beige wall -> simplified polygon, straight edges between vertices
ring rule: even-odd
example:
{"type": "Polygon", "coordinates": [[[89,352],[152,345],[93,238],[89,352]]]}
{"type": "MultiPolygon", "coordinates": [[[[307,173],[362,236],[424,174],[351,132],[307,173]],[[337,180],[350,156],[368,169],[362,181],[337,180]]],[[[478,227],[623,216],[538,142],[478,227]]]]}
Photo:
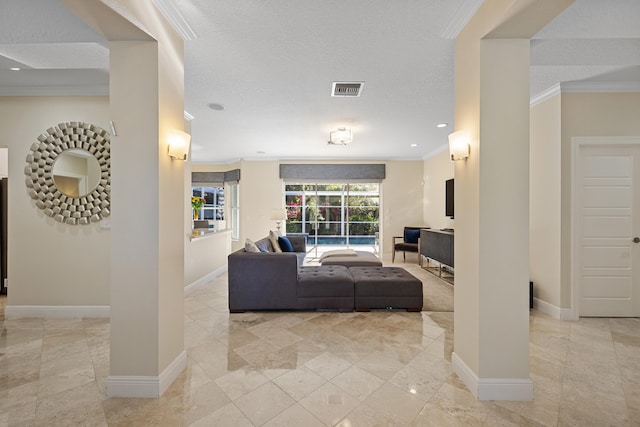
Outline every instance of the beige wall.
{"type": "Polygon", "coordinates": [[[391,258],[393,243],[393,236],[402,236],[404,226],[423,226],[423,206],[422,202],[423,194],[423,161],[386,161],[386,177],[382,184],[381,195],[381,203],[383,211],[383,216],[380,245],[383,257],[387,259],[391,258]]]}
{"type": "Polygon", "coordinates": [[[454,177],[454,163],[450,158],[450,154],[448,148],[424,160],[424,170],[423,225],[436,229],[447,228],[454,228],[454,220],[445,216],[445,181],[454,177]]]}
{"type": "Polygon", "coordinates": [[[561,295],[560,308],[566,308],[571,307],[571,268],[569,260],[571,259],[571,138],[578,136],[640,136],[640,93],[571,93],[562,95],[561,104],[561,116],[562,124],[561,139],[562,143],[561,186],[562,195],[561,200],[561,257],[562,261],[561,284],[561,295]]]}
{"type": "Polygon", "coordinates": [[[560,308],[561,266],[564,264],[560,254],[561,218],[561,188],[560,183],[561,161],[561,118],[560,111],[562,98],[558,95],[536,105],[531,108],[530,136],[530,278],[534,283],[535,297],[560,308]]]}
{"type": "MultiPolygon", "coordinates": [[[[250,161],[242,160],[239,165],[241,171],[240,190],[240,239],[232,243],[232,251],[242,247],[246,238],[256,240],[266,236],[269,230],[275,230],[276,224],[270,218],[271,210],[284,206],[284,183],[279,177],[279,161],[250,161]]],[[[381,232],[381,247],[385,256],[390,257],[393,235],[401,235],[404,225],[422,225],[423,220],[422,197],[423,161],[389,161],[385,162],[386,168],[386,178],[381,185],[381,198],[383,225],[381,232]]],[[[235,168],[235,165],[192,165],[193,171],[221,171],[235,168]]],[[[372,163],[370,162],[335,162],[305,161],[305,163],[372,163]]]]}
{"type": "Polygon", "coordinates": [[[8,306],[109,306],[110,256],[110,231],[102,229],[96,224],[74,226],[58,223],[38,209],[28,195],[25,186],[24,169],[29,148],[39,135],[52,126],[69,121],[82,121],[94,124],[109,130],[109,103],[107,97],[0,97],[0,146],[7,147],[9,156],[8,257],[8,306]]]}
{"type": "Polygon", "coordinates": [[[189,238],[185,250],[185,287],[202,279],[207,280],[211,273],[224,271],[227,261],[227,257],[231,250],[231,231],[221,231],[214,234],[203,237],[192,239],[189,238]]]}
{"type": "MultiPolygon", "coordinates": [[[[193,223],[191,205],[188,203],[186,208],[184,230],[185,237],[184,244],[185,267],[184,282],[185,287],[197,281],[206,277],[213,272],[220,271],[226,266],[227,256],[233,249],[230,232],[215,236],[192,240],[190,237],[193,223]]],[[[185,183],[185,194],[191,195],[191,172],[223,172],[241,167],[238,162],[234,164],[214,165],[190,164],[185,169],[186,176],[185,183]]],[[[226,214],[227,219],[226,226],[230,227],[228,210],[226,214]]],[[[227,191],[227,202],[230,203],[230,195],[227,191]]],[[[240,246],[238,242],[234,242],[236,248],[240,246]]]]}

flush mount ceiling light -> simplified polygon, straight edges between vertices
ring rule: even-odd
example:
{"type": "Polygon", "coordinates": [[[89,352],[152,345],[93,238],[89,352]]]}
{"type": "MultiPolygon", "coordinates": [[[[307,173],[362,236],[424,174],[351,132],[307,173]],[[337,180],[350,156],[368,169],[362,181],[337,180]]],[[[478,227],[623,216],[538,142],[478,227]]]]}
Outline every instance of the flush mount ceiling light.
{"type": "Polygon", "coordinates": [[[435,126],[438,128],[443,128],[448,126],[448,124],[446,123],[440,123],[435,126]]]}
{"type": "Polygon", "coordinates": [[[365,82],[333,82],[332,84],[331,97],[360,97],[364,83],[365,82]]]}
{"type": "Polygon", "coordinates": [[[350,129],[343,127],[337,128],[337,130],[330,132],[330,136],[328,144],[333,145],[346,145],[352,141],[352,133],[350,129]]]}

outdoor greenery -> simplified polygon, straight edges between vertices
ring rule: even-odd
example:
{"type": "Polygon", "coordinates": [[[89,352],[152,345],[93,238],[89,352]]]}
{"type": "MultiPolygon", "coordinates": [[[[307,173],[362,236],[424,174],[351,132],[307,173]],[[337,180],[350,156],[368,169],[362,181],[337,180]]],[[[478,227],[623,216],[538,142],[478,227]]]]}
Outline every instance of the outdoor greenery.
{"type": "Polygon", "coordinates": [[[343,236],[347,234],[357,236],[372,236],[379,231],[379,207],[380,201],[378,189],[378,184],[310,184],[298,184],[296,185],[287,185],[285,198],[287,213],[286,229],[288,233],[299,233],[303,232],[325,236],[343,236]]]}

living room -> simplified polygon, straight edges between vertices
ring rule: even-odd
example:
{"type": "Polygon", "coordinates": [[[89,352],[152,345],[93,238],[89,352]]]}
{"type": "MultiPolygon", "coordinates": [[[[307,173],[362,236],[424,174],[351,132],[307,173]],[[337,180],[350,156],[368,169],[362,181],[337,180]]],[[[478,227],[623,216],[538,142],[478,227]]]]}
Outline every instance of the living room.
{"type": "MultiPolygon", "coordinates": [[[[487,265],[477,255],[493,254],[495,248],[479,230],[478,208],[487,209],[500,199],[500,210],[488,216],[495,219],[491,230],[506,231],[506,219],[517,218],[518,234],[508,236],[517,242],[518,277],[535,281],[537,307],[554,319],[574,317],[571,278],[571,198],[572,136],[605,136],[637,139],[640,97],[636,83],[618,85],[604,93],[598,79],[581,85],[560,85],[529,104],[529,90],[520,90],[519,120],[531,122],[530,149],[515,153],[494,146],[493,157],[481,158],[477,139],[471,142],[468,160],[452,163],[446,144],[447,134],[464,126],[480,131],[475,124],[457,114],[454,127],[435,130],[439,148],[410,159],[390,156],[370,159],[365,152],[354,158],[315,158],[253,155],[250,159],[194,162],[201,142],[194,137],[188,162],[169,159],[165,137],[173,129],[196,125],[184,122],[183,93],[170,83],[183,77],[183,67],[168,59],[181,50],[170,48],[149,64],[139,58],[155,54],[116,41],[113,46],[112,93],[87,96],[53,95],[0,97],[0,123],[4,130],[0,143],[9,150],[10,206],[8,317],[112,317],[112,377],[150,377],[158,391],[161,374],[177,360],[176,374],[187,362],[184,344],[184,288],[204,278],[213,279],[224,270],[225,255],[242,245],[245,238],[259,239],[276,226],[269,213],[285,205],[284,183],[279,174],[279,165],[298,163],[385,164],[386,174],[380,185],[380,245],[384,259],[389,260],[393,236],[401,234],[403,226],[416,225],[472,231],[461,237],[462,281],[463,309],[458,311],[469,316],[457,323],[458,350],[470,355],[469,364],[489,362],[491,379],[506,359],[528,367],[529,354],[507,355],[509,350],[483,353],[468,343],[483,343],[492,348],[494,330],[485,324],[483,336],[473,324],[489,312],[499,313],[519,300],[518,324],[528,329],[529,314],[520,297],[527,292],[519,289],[515,298],[510,294],[493,294],[493,287],[481,302],[478,289],[486,290],[491,276],[502,267],[512,270],[504,244],[487,265]],[[40,211],[26,193],[24,167],[29,148],[49,127],[72,120],[95,124],[112,133],[115,142],[127,142],[114,149],[112,168],[114,216],[82,227],[60,224],[40,211]],[[190,251],[199,242],[191,240],[190,172],[222,171],[240,169],[240,238],[216,246],[215,261],[203,269],[197,255],[206,251],[190,251]],[[513,184],[510,174],[494,177],[498,189],[516,193],[511,206],[487,188],[479,166],[481,159],[486,170],[500,170],[505,164],[519,168],[518,185],[532,184],[526,193],[501,184],[513,184]],[[463,191],[455,191],[464,212],[453,221],[445,216],[444,197],[445,181],[455,176],[463,191]],[[157,75],[166,92],[147,87],[148,75],[157,75]]],[[[189,297],[189,315],[195,316],[214,300],[209,294],[206,304],[189,297]]],[[[137,10],[147,26],[155,32],[154,11],[137,10]]],[[[494,125],[495,138],[512,131],[512,127],[494,125]]],[[[530,128],[517,122],[519,141],[530,128]]],[[[149,36],[137,28],[134,35],[147,44],[149,36]]],[[[322,129],[320,145],[325,148],[329,129],[322,129]]],[[[221,151],[234,143],[217,143],[221,151]]],[[[357,146],[359,133],[355,132],[352,146],[357,146]]],[[[314,322],[331,322],[325,315],[314,322]]],[[[224,296],[215,295],[218,307],[224,296]]],[[[402,324],[401,314],[391,317],[402,324]]],[[[508,63],[521,72],[525,67],[508,63]]],[[[249,147],[254,155],[261,147],[249,147]]],[[[252,126],[244,122],[235,129],[252,126]]],[[[385,322],[375,323],[383,331],[385,322]]],[[[509,333],[501,344],[509,344],[509,333]]]]}

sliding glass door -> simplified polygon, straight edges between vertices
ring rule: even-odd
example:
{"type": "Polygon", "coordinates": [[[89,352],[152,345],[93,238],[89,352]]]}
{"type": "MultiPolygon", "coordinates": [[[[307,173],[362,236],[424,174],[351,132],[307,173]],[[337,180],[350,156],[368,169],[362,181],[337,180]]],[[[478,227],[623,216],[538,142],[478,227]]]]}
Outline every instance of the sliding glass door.
{"type": "Polygon", "coordinates": [[[336,247],[353,247],[359,250],[375,251],[376,236],[380,228],[379,215],[380,208],[379,183],[365,184],[340,183],[336,184],[314,184],[288,184],[285,188],[285,197],[288,218],[286,228],[288,234],[303,233],[308,234],[308,245],[318,253],[318,248],[327,250],[336,247]]]}

